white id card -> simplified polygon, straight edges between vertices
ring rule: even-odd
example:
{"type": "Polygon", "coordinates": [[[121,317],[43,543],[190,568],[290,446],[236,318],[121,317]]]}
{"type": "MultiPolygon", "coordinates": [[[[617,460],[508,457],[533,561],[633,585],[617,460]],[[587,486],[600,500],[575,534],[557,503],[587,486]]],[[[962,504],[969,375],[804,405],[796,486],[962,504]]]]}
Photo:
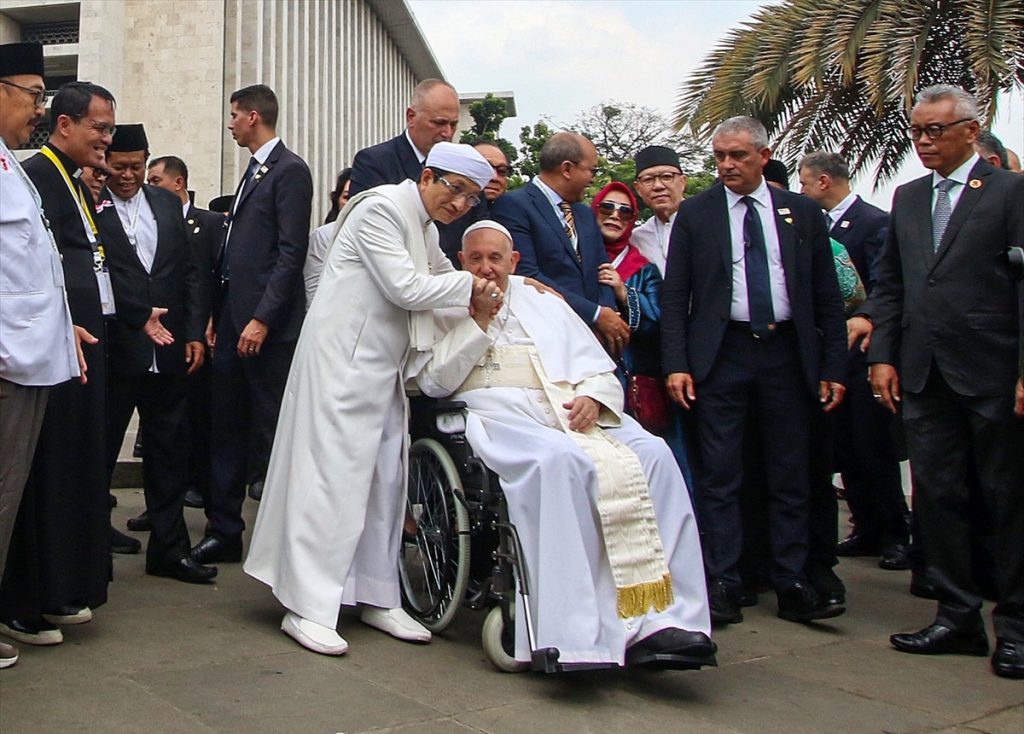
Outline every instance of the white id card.
{"type": "Polygon", "coordinates": [[[110,316],[116,313],[114,297],[109,272],[105,271],[95,273],[97,278],[102,312],[103,316],[110,316]]]}

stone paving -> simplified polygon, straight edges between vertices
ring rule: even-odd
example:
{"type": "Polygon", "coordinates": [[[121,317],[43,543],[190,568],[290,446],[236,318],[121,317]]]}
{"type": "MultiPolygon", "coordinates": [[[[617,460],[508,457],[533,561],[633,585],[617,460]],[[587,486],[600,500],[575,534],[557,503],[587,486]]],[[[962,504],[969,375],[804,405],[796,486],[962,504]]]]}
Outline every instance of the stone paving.
{"type": "MultiPolygon", "coordinates": [[[[322,733],[391,732],[413,733],[626,732],[942,732],[1024,734],[1024,683],[995,678],[986,658],[909,656],[892,651],[886,639],[892,631],[915,629],[931,620],[932,604],[907,594],[908,573],[880,571],[869,558],[844,560],[839,571],[847,582],[850,612],[824,625],[803,626],[776,619],[773,595],[763,595],[761,606],[745,610],[746,622],[717,632],[720,668],[694,672],[602,671],[551,676],[497,673],[485,659],[478,640],[483,614],[466,611],[428,646],[411,646],[362,625],[352,613],[343,614],[341,631],[352,647],[343,658],[328,658],[304,651],[278,630],[282,611],[265,587],[243,575],[239,565],[222,565],[217,585],[198,587],[144,575],[142,556],[116,556],[110,599],[90,624],[64,628],[65,643],[52,649],[23,646],[19,665],[0,672],[0,730],[1,734],[82,732],[162,734],[166,732],[322,733]]],[[[140,490],[117,490],[120,503],[113,516],[119,527],[143,507],[140,490]]],[[[185,509],[194,539],[202,531],[202,511],[185,509]]],[[[247,500],[246,513],[251,525],[256,505],[247,500]]]]}

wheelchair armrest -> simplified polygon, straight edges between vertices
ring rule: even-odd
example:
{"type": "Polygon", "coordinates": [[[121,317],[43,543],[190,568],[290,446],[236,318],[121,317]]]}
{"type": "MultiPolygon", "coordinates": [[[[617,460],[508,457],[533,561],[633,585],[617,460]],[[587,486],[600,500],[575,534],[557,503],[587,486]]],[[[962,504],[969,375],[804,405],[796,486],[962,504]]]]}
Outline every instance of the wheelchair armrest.
{"type": "Polygon", "coordinates": [[[423,407],[436,413],[461,413],[466,407],[466,403],[460,400],[438,399],[423,407]]]}

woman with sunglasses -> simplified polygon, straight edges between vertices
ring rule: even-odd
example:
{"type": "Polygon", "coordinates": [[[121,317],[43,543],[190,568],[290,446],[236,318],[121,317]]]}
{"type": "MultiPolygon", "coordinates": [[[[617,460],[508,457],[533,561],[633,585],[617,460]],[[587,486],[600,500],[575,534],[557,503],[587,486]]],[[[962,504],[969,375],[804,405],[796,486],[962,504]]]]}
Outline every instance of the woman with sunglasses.
{"type": "Polygon", "coordinates": [[[599,266],[599,282],[614,289],[620,314],[629,326],[631,333],[629,344],[622,354],[617,371],[627,393],[627,410],[649,430],[664,439],[672,450],[683,474],[688,488],[692,488],[692,480],[679,412],[664,393],[660,353],[660,306],[659,301],[662,279],[657,266],[647,260],[630,241],[638,210],[636,197],[625,183],[613,181],[599,191],[592,203],[610,262],[599,266]],[[654,425],[630,405],[630,391],[637,390],[631,377],[649,378],[647,387],[657,389],[660,394],[656,399],[648,392],[641,394],[640,399],[645,402],[665,400],[663,409],[651,412],[664,414],[666,419],[654,425]]]}

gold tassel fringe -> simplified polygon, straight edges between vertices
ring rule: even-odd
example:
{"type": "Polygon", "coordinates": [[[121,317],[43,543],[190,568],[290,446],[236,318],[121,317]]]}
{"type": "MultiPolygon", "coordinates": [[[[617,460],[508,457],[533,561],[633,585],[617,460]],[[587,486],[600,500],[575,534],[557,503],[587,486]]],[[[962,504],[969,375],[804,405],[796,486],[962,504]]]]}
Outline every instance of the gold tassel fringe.
{"type": "Polygon", "coordinates": [[[652,607],[659,612],[663,611],[673,603],[674,597],[672,586],[671,575],[667,572],[660,580],[617,588],[617,608],[618,616],[624,619],[643,615],[652,607]]]}

